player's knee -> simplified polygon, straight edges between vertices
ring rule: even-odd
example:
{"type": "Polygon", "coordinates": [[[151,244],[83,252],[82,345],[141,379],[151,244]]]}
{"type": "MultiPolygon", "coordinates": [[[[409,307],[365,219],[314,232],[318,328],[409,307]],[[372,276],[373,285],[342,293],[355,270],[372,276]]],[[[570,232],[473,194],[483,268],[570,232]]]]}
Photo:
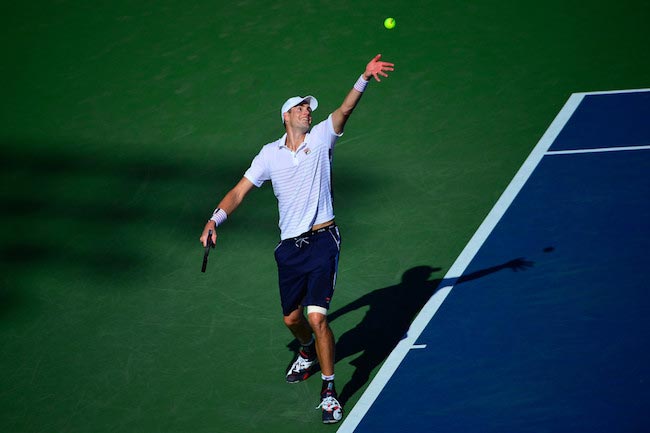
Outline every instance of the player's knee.
{"type": "Polygon", "coordinates": [[[304,319],[301,314],[295,314],[291,314],[283,317],[284,324],[289,328],[294,328],[300,326],[304,320],[304,319]]]}
{"type": "Polygon", "coordinates": [[[308,320],[310,325],[316,334],[320,331],[324,331],[328,329],[327,316],[319,313],[312,313],[308,315],[308,320]]]}

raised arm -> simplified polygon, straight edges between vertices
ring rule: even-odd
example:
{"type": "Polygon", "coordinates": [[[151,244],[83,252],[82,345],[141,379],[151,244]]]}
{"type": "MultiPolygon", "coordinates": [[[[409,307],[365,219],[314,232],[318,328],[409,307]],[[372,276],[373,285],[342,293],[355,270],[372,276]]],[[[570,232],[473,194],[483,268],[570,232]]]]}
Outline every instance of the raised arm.
{"type": "MultiPolygon", "coordinates": [[[[241,203],[250,190],[255,186],[246,177],[242,177],[235,187],[230,190],[219,203],[218,208],[224,211],[227,215],[231,215],[241,203]]],[[[212,220],[208,220],[200,237],[200,241],[205,248],[209,230],[213,230],[212,238],[212,242],[216,244],[217,235],[216,230],[216,223],[212,220]]]]}
{"type": "Polygon", "coordinates": [[[394,64],[392,63],[381,61],[381,54],[377,54],[367,65],[364,72],[355,85],[346,96],[342,104],[332,115],[332,120],[335,132],[338,134],[342,132],[347,121],[358,103],[369,80],[374,77],[377,82],[381,81],[379,76],[388,77],[386,71],[394,71],[394,64]]]}

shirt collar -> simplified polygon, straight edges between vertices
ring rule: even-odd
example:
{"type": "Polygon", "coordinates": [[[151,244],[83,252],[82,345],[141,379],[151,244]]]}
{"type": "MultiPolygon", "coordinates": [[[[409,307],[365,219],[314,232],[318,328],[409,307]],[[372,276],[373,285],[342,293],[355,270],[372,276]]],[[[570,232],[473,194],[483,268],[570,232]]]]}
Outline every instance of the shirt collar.
{"type": "MultiPolygon", "coordinates": [[[[278,148],[289,148],[285,145],[286,141],[287,133],[283,133],[285,134],[277,141],[278,148]]],[[[299,149],[304,145],[309,142],[309,137],[310,133],[308,132],[307,132],[304,140],[298,148],[297,150],[301,150],[299,149]]]]}

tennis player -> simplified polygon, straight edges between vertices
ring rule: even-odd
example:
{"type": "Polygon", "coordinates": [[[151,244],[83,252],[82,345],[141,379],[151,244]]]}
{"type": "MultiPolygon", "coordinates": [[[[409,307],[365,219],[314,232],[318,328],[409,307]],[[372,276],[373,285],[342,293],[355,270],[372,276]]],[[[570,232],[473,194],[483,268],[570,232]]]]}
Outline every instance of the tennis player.
{"type": "Polygon", "coordinates": [[[212,241],[216,243],[217,229],[237,208],[250,190],[270,180],[278,200],[279,214],[280,242],[274,251],[278,269],[281,303],[285,324],[301,345],[297,358],[285,376],[288,383],[296,383],[307,379],[320,363],[322,382],[320,407],[323,423],[335,423],[341,420],[343,413],[334,384],[334,337],[327,320],[327,314],[334,291],[341,239],[338,228],[335,223],[332,199],[331,164],[335,142],[343,133],[345,124],[357,105],[372,78],[379,82],[395,65],[382,61],[379,53],[368,64],[337,110],[312,128],[312,113],[318,106],[317,98],[310,96],[289,98],[281,107],[281,117],[286,133],[277,140],[263,146],[242,178],[223,198],[204,227],[200,240],[205,248],[209,230],[213,230],[212,241]]]}

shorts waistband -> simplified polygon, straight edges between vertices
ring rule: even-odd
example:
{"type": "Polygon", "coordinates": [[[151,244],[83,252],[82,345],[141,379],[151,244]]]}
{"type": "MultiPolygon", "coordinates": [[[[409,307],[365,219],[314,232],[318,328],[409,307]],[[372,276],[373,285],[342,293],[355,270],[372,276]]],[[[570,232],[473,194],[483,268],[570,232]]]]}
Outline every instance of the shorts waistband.
{"type": "Polygon", "coordinates": [[[327,226],[314,230],[308,231],[296,237],[291,238],[287,238],[286,240],[290,240],[297,241],[297,240],[307,238],[312,236],[318,234],[337,228],[337,224],[333,222],[333,223],[327,226]]]}

